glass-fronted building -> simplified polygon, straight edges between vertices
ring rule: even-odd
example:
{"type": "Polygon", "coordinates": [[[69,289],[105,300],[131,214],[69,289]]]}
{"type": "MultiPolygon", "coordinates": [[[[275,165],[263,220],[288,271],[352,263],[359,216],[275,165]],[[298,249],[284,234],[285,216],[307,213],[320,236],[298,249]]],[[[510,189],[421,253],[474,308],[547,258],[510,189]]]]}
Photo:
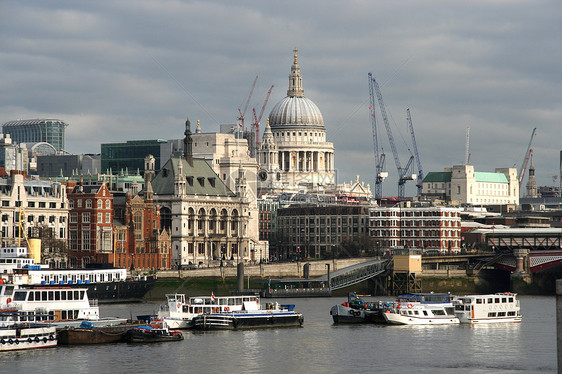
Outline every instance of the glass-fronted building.
{"type": "Polygon", "coordinates": [[[144,175],[144,160],[146,156],[151,155],[155,156],[156,165],[160,165],[161,151],[161,144],[168,142],[162,139],[155,140],[140,140],[128,141],[124,143],[109,143],[101,144],[101,170],[105,173],[120,173],[122,170],[131,173],[136,173],[137,170],[144,175]]]}
{"type": "Polygon", "coordinates": [[[32,119],[30,120],[19,120],[6,122],[2,126],[2,134],[10,134],[10,135],[14,144],[23,143],[34,143],[45,142],[50,144],[59,152],[65,150],[65,129],[69,125],[59,119],[32,119]]]}

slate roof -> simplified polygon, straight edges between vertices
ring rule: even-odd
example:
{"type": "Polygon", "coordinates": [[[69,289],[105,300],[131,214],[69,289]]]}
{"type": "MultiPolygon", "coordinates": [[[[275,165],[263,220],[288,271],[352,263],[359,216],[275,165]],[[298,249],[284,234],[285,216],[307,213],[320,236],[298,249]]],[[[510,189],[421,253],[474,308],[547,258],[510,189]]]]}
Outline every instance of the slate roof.
{"type": "Polygon", "coordinates": [[[186,193],[189,195],[203,195],[233,197],[237,195],[230,190],[214,171],[208,163],[203,159],[192,158],[191,163],[182,157],[171,157],[168,161],[161,169],[151,182],[154,194],[159,195],[173,195],[175,190],[175,178],[179,173],[179,164],[182,163],[182,172],[186,179],[186,193]]]}

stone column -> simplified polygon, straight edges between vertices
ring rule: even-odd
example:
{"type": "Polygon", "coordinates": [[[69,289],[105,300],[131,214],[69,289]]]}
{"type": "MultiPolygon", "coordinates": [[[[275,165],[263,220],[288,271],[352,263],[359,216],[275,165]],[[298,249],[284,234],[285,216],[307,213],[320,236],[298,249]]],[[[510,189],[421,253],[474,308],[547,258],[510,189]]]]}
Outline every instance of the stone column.
{"type": "Polygon", "coordinates": [[[514,249],[514,255],[516,259],[516,266],[515,273],[526,273],[526,268],[525,264],[528,260],[529,250],[527,249],[517,248],[519,249],[514,249]]]}

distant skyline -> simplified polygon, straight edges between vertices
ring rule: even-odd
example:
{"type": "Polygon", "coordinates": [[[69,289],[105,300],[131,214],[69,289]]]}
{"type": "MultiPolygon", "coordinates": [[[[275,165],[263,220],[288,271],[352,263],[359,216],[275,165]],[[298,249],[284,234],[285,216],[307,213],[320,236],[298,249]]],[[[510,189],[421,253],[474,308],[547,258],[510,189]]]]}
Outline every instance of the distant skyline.
{"type": "MultiPolygon", "coordinates": [[[[452,2],[439,0],[390,2],[374,1],[177,1],[158,0],[77,2],[73,1],[6,1],[0,7],[0,68],[0,122],[36,118],[57,118],[67,123],[66,149],[73,153],[100,153],[100,143],[134,140],[182,138],[186,116],[190,119],[194,130],[199,119],[203,132],[218,132],[220,124],[237,123],[238,109],[243,109],[254,78],[259,77],[245,118],[250,118],[252,109],[260,110],[269,87],[275,85],[261,122],[262,131],[272,107],[286,95],[294,48],[298,49],[305,96],[313,101],[322,111],[329,141],[334,142],[338,183],[348,182],[358,176],[374,190],[374,163],[367,74],[372,72],[380,86],[403,167],[408,161],[411,143],[406,121],[406,108],[410,109],[425,175],[465,161],[466,127],[470,127],[470,159],[477,171],[491,171],[500,167],[520,167],[534,126],[538,129],[532,145],[538,185],[553,185],[553,175],[559,176],[560,129],[562,122],[562,4],[558,1],[507,1],[503,0],[452,2]]],[[[397,195],[397,173],[381,116],[377,118],[389,176],[382,189],[385,196],[397,195]]],[[[409,182],[405,191],[408,196],[415,194],[415,183],[409,182]]]]}

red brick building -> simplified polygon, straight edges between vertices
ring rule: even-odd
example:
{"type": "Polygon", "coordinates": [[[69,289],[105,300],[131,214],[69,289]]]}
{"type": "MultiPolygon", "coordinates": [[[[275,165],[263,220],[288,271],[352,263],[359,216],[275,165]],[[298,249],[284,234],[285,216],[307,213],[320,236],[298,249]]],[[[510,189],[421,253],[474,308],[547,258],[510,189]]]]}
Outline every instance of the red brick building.
{"type": "Polygon", "coordinates": [[[71,267],[84,267],[90,263],[107,263],[109,258],[113,251],[113,195],[108,189],[105,183],[98,185],[84,185],[82,181],[77,184],[72,183],[67,185],[69,205],[69,243],[70,251],[69,260],[71,267]]]}

